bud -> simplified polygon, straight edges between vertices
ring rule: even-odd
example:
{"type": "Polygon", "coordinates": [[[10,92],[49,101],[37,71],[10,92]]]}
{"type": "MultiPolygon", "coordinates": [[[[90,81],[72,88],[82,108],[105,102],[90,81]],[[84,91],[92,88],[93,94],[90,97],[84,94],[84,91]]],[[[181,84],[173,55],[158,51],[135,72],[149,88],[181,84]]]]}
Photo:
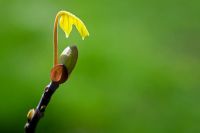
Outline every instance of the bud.
{"type": "Polygon", "coordinates": [[[76,46],[68,46],[62,53],[60,57],[60,63],[64,65],[67,69],[68,73],[68,75],[70,75],[76,64],[78,56],[78,50],[76,46]]]}
{"type": "Polygon", "coordinates": [[[35,112],[35,110],[34,109],[30,109],[27,115],[28,120],[31,120],[35,112]]]}

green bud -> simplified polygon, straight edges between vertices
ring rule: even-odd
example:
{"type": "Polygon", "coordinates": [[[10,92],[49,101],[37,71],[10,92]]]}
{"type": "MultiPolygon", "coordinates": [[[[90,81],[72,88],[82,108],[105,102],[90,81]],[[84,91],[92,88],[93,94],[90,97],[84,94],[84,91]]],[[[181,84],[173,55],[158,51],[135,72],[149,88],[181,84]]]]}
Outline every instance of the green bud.
{"type": "Polygon", "coordinates": [[[62,64],[67,68],[68,74],[69,75],[70,75],[76,64],[78,56],[78,50],[76,46],[68,46],[68,47],[64,49],[64,50],[60,56],[60,60],[61,64],[62,64]]]}

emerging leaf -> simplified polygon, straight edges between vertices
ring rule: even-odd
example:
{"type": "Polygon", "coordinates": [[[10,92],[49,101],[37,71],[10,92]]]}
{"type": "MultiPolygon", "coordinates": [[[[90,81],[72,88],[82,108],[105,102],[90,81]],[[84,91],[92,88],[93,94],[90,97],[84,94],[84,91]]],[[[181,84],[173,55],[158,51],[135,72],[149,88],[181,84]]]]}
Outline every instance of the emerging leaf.
{"type": "Polygon", "coordinates": [[[60,11],[60,25],[61,29],[65,32],[66,36],[66,37],[70,37],[69,36],[72,30],[72,26],[75,25],[75,26],[79,32],[83,40],[84,40],[85,37],[90,35],[89,34],[89,33],[86,27],[82,21],[77,17],[71,13],[66,11],[60,11]]]}

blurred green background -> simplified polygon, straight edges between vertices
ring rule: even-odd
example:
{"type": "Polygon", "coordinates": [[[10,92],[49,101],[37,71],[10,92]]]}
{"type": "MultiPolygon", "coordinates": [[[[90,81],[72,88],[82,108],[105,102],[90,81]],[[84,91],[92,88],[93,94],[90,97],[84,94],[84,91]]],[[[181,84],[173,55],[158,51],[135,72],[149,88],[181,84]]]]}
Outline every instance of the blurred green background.
{"type": "Polygon", "coordinates": [[[22,0],[0,0],[0,36],[1,40],[0,57],[0,78],[1,88],[0,105],[0,133],[14,133],[23,132],[23,128],[26,121],[26,115],[29,109],[36,107],[44,88],[50,81],[49,77],[53,62],[53,49],[52,44],[53,28],[53,24],[56,13],[60,10],[67,10],[75,14],[84,21],[90,33],[90,37],[83,41],[75,28],[67,40],[64,34],[59,28],[59,54],[68,45],[77,44],[79,51],[79,58],[76,67],[67,83],[63,84],[55,94],[46,111],[45,116],[40,122],[37,129],[38,133],[200,133],[200,7],[200,2],[197,0],[186,1],[180,0],[157,1],[139,0],[103,0],[99,1],[85,0],[74,1],[60,0],[36,0],[32,1],[22,0]]]}

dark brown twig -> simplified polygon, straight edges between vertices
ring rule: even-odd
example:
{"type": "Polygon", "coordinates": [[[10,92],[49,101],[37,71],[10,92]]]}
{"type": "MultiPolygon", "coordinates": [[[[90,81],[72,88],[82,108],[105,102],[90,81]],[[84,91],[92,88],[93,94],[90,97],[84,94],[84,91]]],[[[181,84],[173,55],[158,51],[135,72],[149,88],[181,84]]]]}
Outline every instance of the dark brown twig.
{"type": "Polygon", "coordinates": [[[42,117],[44,114],[45,110],[49,103],[52,96],[56,90],[59,86],[59,84],[63,83],[67,80],[68,76],[68,74],[67,70],[65,66],[61,64],[57,64],[51,71],[51,78],[52,82],[46,87],[38,104],[36,108],[29,111],[27,116],[28,120],[28,121],[25,125],[25,132],[28,133],[34,133],[37,125],[39,121],[42,117]]]}
{"type": "Polygon", "coordinates": [[[45,89],[43,94],[42,95],[41,99],[37,107],[34,111],[34,116],[33,114],[32,118],[28,118],[28,121],[25,126],[25,132],[28,133],[34,133],[36,128],[37,124],[44,114],[46,108],[51,98],[51,97],[56,90],[59,86],[59,84],[55,82],[51,82],[45,89]]]}

